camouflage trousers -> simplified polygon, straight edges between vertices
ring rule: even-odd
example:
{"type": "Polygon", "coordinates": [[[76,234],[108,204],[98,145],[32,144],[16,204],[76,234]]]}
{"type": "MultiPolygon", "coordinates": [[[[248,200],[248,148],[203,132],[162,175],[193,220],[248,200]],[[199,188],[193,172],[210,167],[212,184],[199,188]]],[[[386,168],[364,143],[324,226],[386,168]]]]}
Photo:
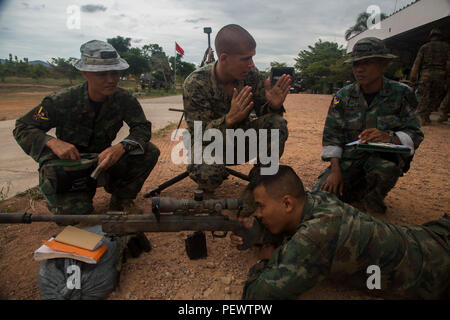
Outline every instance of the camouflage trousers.
{"type": "MultiPolygon", "coordinates": [[[[394,162],[380,157],[380,153],[370,153],[360,159],[354,160],[345,160],[340,162],[344,182],[343,197],[343,201],[348,203],[361,200],[366,197],[370,197],[382,202],[388,193],[395,185],[403,171],[401,167],[394,162]]],[[[331,165],[319,175],[318,180],[311,191],[318,191],[325,182],[331,172],[331,165]]]]}
{"type": "Polygon", "coordinates": [[[450,112],[450,89],[448,89],[446,95],[442,101],[439,108],[439,113],[444,116],[447,117],[450,112]]]}
{"type": "MultiPolygon", "coordinates": [[[[90,178],[90,175],[98,163],[94,162],[91,167],[77,173],[76,180],[66,178],[67,174],[73,177],[74,173],[59,167],[51,166],[49,162],[42,164],[39,169],[39,186],[46,199],[49,210],[56,214],[89,214],[93,209],[92,200],[96,192],[98,186],[96,180],[90,178]]],[[[104,172],[105,190],[117,199],[135,199],[137,195],[140,191],[145,181],[156,164],[160,153],[159,149],[149,141],[144,147],[144,154],[138,155],[132,155],[126,154],[122,156],[116,164],[104,172]]]]}
{"type": "Polygon", "coordinates": [[[419,101],[417,109],[417,113],[421,116],[429,116],[432,111],[437,111],[442,100],[445,94],[445,72],[438,70],[429,71],[425,70],[421,75],[420,80],[418,86],[418,93],[417,91],[419,101]]]}
{"type": "MultiPolygon", "coordinates": [[[[201,164],[190,164],[187,169],[189,173],[189,177],[198,184],[198,188],[208,192],[212,192],[221,185],[224,180],[229,176],[225,164],[209,164],[203,163],[201,164]]],[[[258,132],[259,129],[279,129],[279,156],[281,157],[284,151],[284,146],[288,136],[287,122],[281,115],[271,113],[253,120],[247,120],[238,127],[245,131],[249,129],[254,129],[258,132]]],[[[246,145],[245,150],[246,154],[245,161],[249,161],[248,156],[248,140],[246,140],[246,145]]],[[[271,145],[270,133],[268,136],[268,143],[267,150],[271,150],[271,145]]],[[[226,153],[224,149],[224,158],[226,158],[226,153]]],[[[236,154],[236,147],[235,149],[235,156],[236,154]]]]}

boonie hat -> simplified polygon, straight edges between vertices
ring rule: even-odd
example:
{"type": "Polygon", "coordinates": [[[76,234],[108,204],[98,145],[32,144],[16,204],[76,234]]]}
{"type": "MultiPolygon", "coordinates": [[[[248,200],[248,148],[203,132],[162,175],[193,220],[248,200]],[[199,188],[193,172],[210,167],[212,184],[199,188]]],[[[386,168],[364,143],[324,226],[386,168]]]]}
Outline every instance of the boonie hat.
{"type": "Polygon", "coordinates": [[[440,29],[436,28],[434,28],[430,31],[429,38],[431,38],[433,36],[438,36],[442,37],[443,35],[440,29]]]}
{"type": "Polygon", "coordinates": [[[81,71],[94,72],[98,72],[118,70],[124,70],[129,67],[128,63],[123,59],[120,56],[113,46],[106,42],[97,40],[92,40],[80,46],[81,59],[77,61],[74,65],[75,68],[81,71]]]}
{"type": "Polygon", "coordinates": [[[397,56],[389,53],[388,49],[387,49],[382,40],[374,37],[369,37],[358,40],[354,46],[351,55],[350,53],[350,58],[344,61],[346,63],[350,63],[361,60],[371,58],[379,58],[392,59],[397,58],[397,56]]]}

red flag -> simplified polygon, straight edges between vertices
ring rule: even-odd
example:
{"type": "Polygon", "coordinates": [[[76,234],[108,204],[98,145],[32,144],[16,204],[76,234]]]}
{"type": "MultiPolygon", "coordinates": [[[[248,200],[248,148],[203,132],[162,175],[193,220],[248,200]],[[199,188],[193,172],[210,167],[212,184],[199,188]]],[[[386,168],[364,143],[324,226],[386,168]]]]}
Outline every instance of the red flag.
{"type": "Polygon", "coordinates": [[[175,41],[175,48],[178,53],[182,55],[184,55],[184,51],[175,41]]]}

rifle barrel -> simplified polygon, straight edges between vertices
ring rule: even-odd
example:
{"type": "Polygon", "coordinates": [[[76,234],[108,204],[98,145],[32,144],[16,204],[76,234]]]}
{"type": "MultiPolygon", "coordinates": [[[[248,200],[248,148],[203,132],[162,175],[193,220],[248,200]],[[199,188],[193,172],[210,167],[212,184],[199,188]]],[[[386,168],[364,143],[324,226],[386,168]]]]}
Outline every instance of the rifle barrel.
{"type": "Polygon", "coordinates": [[[40,214],[16,213],[0,213],[0,223],[5,224],[10,224],[40,222],[53,222],[68,223],[85,222],[102,224],[103,228],[103,232],[115,234],[123,234],[139,232],[175,232],[187,230],[200,231],[200,230],[209,231],[229,231],[236,230],[242,226],[238,221],[229,220],[227,216],[222,215],[186,216],[175,214],[162,214],[160,217],[160,222],[158,222],[153,214],[132,215],[124,214],[80,215],[62,215],[40,214]]]}

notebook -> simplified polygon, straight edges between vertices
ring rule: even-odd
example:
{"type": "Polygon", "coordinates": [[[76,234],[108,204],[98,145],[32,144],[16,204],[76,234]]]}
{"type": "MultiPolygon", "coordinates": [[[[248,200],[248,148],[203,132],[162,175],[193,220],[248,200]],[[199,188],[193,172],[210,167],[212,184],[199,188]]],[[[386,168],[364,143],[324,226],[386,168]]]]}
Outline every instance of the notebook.
{"type": "Polygon", "coordinates": [[[106,251],[107,247],[103,245],[98,248],[97,250],[93,251],[83,249],[55,241],[55,238],[52,238],[47,241],[45,241],[43,245],[34,252],[34,260],[39,261],[57,258],[69,258],[80,261],[90,264],[96,264],[106,251]]]}
{"type": "Polygon", "coordinates": [[[78,247],[84,249],[93,251],[97,249],[102,243],[103,236],[101,235],[84,230],[72,226],[68,226],[54,239],[61,243],[67,244],[78,247]]]}

